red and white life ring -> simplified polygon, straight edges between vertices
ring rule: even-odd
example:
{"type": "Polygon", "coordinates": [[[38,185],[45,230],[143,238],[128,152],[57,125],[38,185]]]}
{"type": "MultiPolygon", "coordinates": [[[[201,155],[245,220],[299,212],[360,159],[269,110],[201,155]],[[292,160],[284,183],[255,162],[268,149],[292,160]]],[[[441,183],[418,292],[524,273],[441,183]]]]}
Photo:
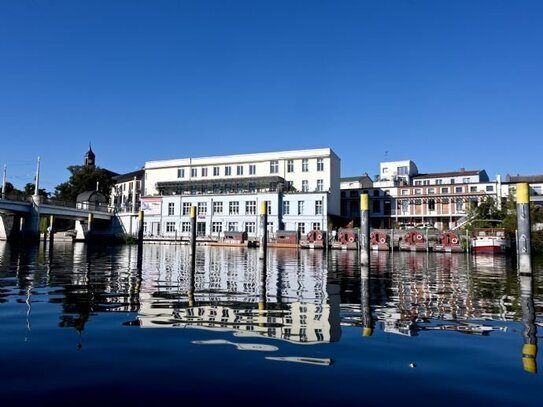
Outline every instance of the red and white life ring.
{"type": "Polygon", "coordinates": [[[350,243],[354,242],[354,236],[350,235],[352,236],[349,236],[348,240],[350,243]]]}
{"type": "Polygon", "coordinates": [[[416,234],[416,239],[418,240],[422,240],[423,238],[424,237],[420,234],[416,234]]]}
{"type": "Polygon", "coordinates": [[[458,243],[458,239],[456,238],[452,238],[451,241],[452,244],[457,244],[458,243]]]}
{"type": "Polygon", "coordinates": [[[386,243],[386,238],[385,237],[381,237],[380,239],[380,243],[382,244],[386,243]]]}
{"type": "Polygon", "coordinates": [[[316,235],[316,240],[322,240],[323,236],[322,233],[317,232],[316,235]]]}

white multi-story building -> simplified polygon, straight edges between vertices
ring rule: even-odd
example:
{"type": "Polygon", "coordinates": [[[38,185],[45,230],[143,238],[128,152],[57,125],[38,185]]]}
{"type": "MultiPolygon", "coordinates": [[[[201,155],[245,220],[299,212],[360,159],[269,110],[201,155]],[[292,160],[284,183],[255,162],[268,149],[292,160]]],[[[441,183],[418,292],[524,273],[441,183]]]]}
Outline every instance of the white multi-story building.
{"type": "MultiPolygon", "coordinates": [[[[376,228],[390,228],[405,225],[418,225],[433,226],[439,229],[447,229],[457,227],[465,221],[470,208],[474,207],[489,197],[495,199],[499,205],[503,194],[501,181],[499,175],[494,182],[490,180],[485,170],[468,171],[462,168],[459,171],[421,174],[413,161],[409,160],[398,161],[380,162],[380,173],[375,177],[372,188],[358,188],[358,193],[368,192],[370,196],[370,221],[372,226],[376,228]]],[[[352,211],[347,211],[347,207],[355,209],[356,185],[352,188],[348,186],[346,182],[342,182],[342,216],[352,216],[357,214],[352,211]]]]}
{"type": "Polygon", "coordinates": [[[168,160],[150,161],[145,164],[144,196],[142,200],[142,207],[145,213],[145,231],[146,235],[175,236],[189,235],[190,229],[190,206],[198,207],[197,234],[216,238],[226,231],[247,231],[249,236],[258,237],[258,209],[261,201],[268,201],[268,228],[272,234],[278,230],[298,230],[302,235],[313,229],[327,229],[329,215],[340,215],[340,159],[330,148],[316,149],[168,160]]]}

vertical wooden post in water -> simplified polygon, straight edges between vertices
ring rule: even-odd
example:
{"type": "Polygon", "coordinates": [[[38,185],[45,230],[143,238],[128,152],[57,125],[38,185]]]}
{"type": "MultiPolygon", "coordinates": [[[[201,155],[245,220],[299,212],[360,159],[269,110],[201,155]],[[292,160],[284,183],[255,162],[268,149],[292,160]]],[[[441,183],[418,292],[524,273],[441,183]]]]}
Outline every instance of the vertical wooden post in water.
{"type": "Polygon", "coordinates": [[[138,225],[137,244],[138,248],[137,253],[137,270],[141,270],[142,266],[143,248],[144,223],[144,211],[140,210],[138,213],[138,225]]]}
{"type": "Polygon", "coordinates": [[[94,217],[95,216],[91,213],[89,213],[88,216],[88,220],[87,235],[87,239],[89,242],[92,238],[92,230],[93,226],[92,225],[94,217]]]}
{"type": "Polygon", "coordinates": [[[267,201],[261,201],[260,204],[259,213],[260,217],[259,221],[260,233],[259,258],[261,260],[265,260],[267,254],[268,232],[267,226],[268,212],[268,208],[267,201]]]}
{"type": "Polygon", "coordinates": [[[519,271],[525,273],[532,273],[531,264],[531,231],[530,208],[529,185],[528,183],[519,183],[517,186],[517,217],[518,239],[518,251],[519,271]]]}
{"type": "Polygon", "coordinates": [[[49,257],[51,257],[53,256],[54,236],[54,217],[52,214],[50,217],[50,224],[48,228],[49,236],[48,235],[49,241],[49,257]]]}
{"type": "Polygon", "coordinates": [[[191,264],[193,268],[195,266],[196,254],[196,224],[197,216],[196,218],[197,210],[196,206],[191,206],[191,210],[190,214],[191,220],[191,241],[190,239],[191,247],[191,264]]]}
{"type": "Polygon", "coordinates": [[[361,265],[365,266],[369,266],[369,225],[369,196],[367,193],[363,193],[360,197],[360,214],[361,218],[360,227],[360,259],[361,265]]]}

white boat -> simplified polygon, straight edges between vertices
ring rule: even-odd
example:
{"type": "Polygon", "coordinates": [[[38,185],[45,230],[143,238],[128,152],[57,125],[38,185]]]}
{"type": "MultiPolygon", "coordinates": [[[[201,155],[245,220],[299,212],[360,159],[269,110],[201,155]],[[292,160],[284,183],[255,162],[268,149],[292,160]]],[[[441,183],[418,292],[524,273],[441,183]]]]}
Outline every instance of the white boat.
{"type": "Polygon", "coordinates": [[[483,228],[479,229],[474,229],[471,241],[472,252],[477,253],[492,253],[501,254],[506,252],[510,247],[509,239],[506,237],[505,230],[501,228],[483,228]]]}

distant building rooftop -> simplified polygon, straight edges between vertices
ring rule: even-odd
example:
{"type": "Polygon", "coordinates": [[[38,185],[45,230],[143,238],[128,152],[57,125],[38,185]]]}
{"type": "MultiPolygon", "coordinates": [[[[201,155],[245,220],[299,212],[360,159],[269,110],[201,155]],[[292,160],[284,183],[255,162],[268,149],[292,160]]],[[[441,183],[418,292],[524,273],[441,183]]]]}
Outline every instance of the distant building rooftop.
{"type": "Polygon", "coordinates": [[[418,174],[414,176],[412,177],[414,178],[433,178],[452,177],[465,176],[478,175],[483,171],[481,170],[464,170],[462,171],[434,173],[418,174]]]}
{"type": "Polygon", "coordinates": [[[506,182],[515,183],[521,182],[534,183],[543,183],[543,175],[520,175],[512,176],[508,174],[506,177],[506,182]]]}
{"type": "Polygon", "coordinates": [[[113,180],[117,183],[132,181],[135,177],[138,181],[142,179],[144,175],[144,171],[145,170],[142,169],[134,171],[128,173],[122,174],[117,175],[113,176],[113,180]]]}

